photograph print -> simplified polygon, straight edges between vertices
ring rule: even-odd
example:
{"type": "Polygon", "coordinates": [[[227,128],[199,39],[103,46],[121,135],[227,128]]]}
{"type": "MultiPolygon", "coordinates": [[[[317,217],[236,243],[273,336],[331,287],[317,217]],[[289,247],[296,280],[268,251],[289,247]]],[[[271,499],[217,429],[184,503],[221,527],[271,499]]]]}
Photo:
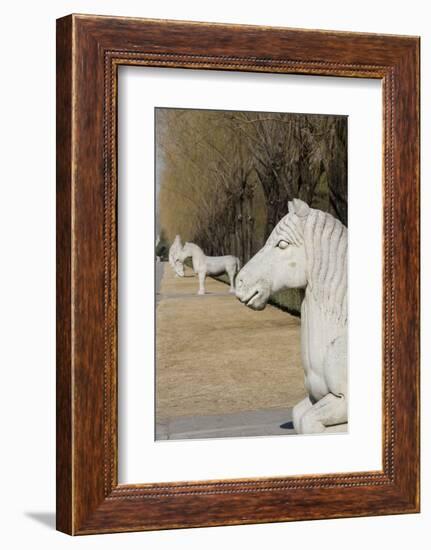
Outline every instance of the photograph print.
{"type": "Polygon", "coordinates": [[[155,236],[155,306],[156,328],[155,393],[155,440],[168,440],[334,433],[348,432],[347,320],[348,314],[347,249],[348,245],[347,116],[335,115],[189,109],[156,107],[155,112],[155,236]]]}

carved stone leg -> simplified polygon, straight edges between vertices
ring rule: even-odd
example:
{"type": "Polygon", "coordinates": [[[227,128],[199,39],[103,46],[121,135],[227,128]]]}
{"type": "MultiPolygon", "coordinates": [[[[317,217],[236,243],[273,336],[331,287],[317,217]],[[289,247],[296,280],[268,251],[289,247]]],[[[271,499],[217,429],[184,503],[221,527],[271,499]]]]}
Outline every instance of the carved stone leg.
{"type": "Polygon", "coordinates": [[[336,431],[331,426],[343,424],[347,422],[347,400],[343,397],[338,397],[333,394],[328,394],[312,406],[301,418],[299,428],[301,433],[307,434],[320,433],[327,431],[336,431]]]}
{"type": "Polygon", "coordinates": [[[229,271],[228,270],[228,275],[230,283],[230,288],[229,292],[231,293],[235,293],[234,280],[235,272],[229,271]]]}
{"type": "Polygon", "coordinates": [[[199,286],[198,295],[204,295],[205,293],[205,283],[206,273],[204,272],[200,272],[198,273],[199,281],[199,286]]]}
{"type": "Polygon", "coordinates": [[[308,396],[294,406],[292,413],[293,421],[294,428],[297,433],[303,433],[300,430],[300,422],[302,417],[306,412],[312,408],[312,404],[308,396]]]}

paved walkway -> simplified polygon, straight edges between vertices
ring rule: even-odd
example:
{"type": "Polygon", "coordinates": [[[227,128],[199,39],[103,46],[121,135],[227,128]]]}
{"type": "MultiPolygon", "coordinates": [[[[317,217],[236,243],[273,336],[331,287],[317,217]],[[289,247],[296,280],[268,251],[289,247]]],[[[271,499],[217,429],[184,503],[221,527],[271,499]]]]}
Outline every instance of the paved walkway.
{"type": "Polygon", "coordinates": [[[198,281],[189,268],[184,278],[175,278],[168,263],[156,267],[156,274],[160,274],[157,299],[156,380],[156,439],[176,439],[293,434],[291,423],[291,407],[304,397],[303,374],[300,357],[299,319],[271,306],[260,312],[253,311],[241,304],[228,291],[228,286],[211,278],[207,279],[205,296],[197,296],[198,281]]]}
{"type": "Polygon", "coordinates": [[[157,425],[157,439],[185,439],[216,438],[254,436],[285,435],[295,433],[291,419],[291,408],[285,409],[274,409],[242,412],[229,414],[202,416],[191,416],[179,417],[165,420],[157,425]]]}

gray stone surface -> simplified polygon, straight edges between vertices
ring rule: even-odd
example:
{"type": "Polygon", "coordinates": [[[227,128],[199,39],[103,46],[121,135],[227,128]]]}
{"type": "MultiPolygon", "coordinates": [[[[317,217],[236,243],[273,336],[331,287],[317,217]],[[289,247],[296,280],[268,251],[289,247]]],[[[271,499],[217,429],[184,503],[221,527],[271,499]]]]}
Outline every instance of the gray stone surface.
{"type": "Polygon", "coordinates": [[[292,424],[292,408],[285,409],[272,409],[242,412],[222,415],[192,416],[174,418],[156,425],[156,440],[198,439],[255,436],[290,435],[295,433],[292,424]]]}

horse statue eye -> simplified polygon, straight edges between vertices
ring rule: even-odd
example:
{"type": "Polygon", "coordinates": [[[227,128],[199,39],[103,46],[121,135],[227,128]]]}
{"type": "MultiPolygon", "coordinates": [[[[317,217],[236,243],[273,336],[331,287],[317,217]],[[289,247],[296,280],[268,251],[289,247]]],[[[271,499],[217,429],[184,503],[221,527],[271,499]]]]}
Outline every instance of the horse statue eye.
{"type": "Polygon", "coordinates": [[[289,246],[289,244],[288,242],[284,240],[280,240],[277,245],[277,247],[284,250],[285,249],[289,246]]]}

